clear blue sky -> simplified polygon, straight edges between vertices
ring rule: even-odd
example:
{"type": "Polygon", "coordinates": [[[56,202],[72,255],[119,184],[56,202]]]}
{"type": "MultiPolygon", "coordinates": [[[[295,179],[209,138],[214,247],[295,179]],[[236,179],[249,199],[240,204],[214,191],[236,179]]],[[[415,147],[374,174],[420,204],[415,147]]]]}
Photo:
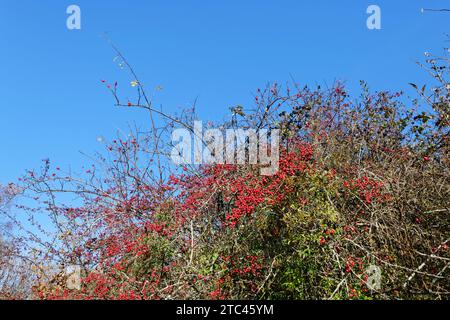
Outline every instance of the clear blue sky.
{"type": "Polygon", "coordinates": [[[112,98],[99,83],[99,79],[118,80],[120,85],[128,85],[129,78],[113,63],[114,53],[100,35],[105,31],[130,59],[148,88],[160,85],[165,88],[154,100],[168,112],[173,112],[190,103],[198,96],[198,109],[203,120],[217,119],[226,115],[229,106],[240,104],[247,106],[255,89],[269,81],[286,82],[293,75],[298,82],[306,84],[330,84],[336,79],[345,80],[353,91],[360,79],[365,79],[373,89],[408,89],[408,82],[421,83],[427,79],[414,63],[427,51],[442,52],[446,32],[450,31],[450,13],[421,13],[419,8],[450,8],[450,1],[378,0],[315,1],[285,0],[197,0],[193,1],[139,0],[72,0],[0,0],[0,101],[1,105],[0,128],[0,182],[6,183],[21,174],[25,169],[38,167],[41,159],[49,157],[62,166],[73,165],[76,169],[83,161],[80,150],[90,153],[102,147],[96,139],[99,135],[110,139],[118,129],[126,130],[129,122],[144,124],[140,113],[114,109],[112,98]],[[366,9],[369,4],[378,4],[382,11],[382,30],[373,31],[366,29],[366,9]],[[66,27],[66,7],[71,4],[79,5],[82,12],[82,30],[69,31],[66,27]]]}

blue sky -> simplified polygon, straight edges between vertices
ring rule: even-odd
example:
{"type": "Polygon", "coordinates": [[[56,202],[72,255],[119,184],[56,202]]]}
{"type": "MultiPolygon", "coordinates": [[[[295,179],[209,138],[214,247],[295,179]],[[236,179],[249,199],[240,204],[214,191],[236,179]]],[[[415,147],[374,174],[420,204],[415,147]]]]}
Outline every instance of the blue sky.
{"type": "Polygon", "coordinates": [[[198,98],[198,107],[202,120],[215,120],[226,116],[229,107],[238,104],[249,106],[252,92],[269,81],[287,82],[291,75],[301,84],[331,84],[337,79],[344,80],[354,93],[360,79],[366,80],[373,89],[409,90],[407,82],[424,83],[428,77],[414,64],[427,51],[441,53],[450,24],[450,13],[421,13],[420,8],[450,8],[450,1],[420,1],[408,0],[366,1],[236,0],[194,1],[133,0],[79,0],[68,1],[58,0],[0,0],[0,98],[1,107],[0,126],[0,182],[12,181],[27,169],[39,166],[40,160],[48,157],[61,166],[80,166],[85,160],[79,151],[90,153],[103,147],[97,141],[98,136],[112,138],[117,130],[126,130],[128,122],[146,126],[142,113],[115,109],[112,98],[100,83],[100,79],[119,82],[119,86],[129,86],[130,77],[113,62],[114,54],[101,35],[106,32],[127,56],[148,88],[160,85],[164,88],[155,98],[155,103],[161,104],[166,112],[175,112],[198,98]],[[382,30],[366,29],[366,8],[371,4],[378,4],[382,11],[382,30]],[[66,29],[66,8],[73,3],[81,7],[82,30],[66,29]]]}

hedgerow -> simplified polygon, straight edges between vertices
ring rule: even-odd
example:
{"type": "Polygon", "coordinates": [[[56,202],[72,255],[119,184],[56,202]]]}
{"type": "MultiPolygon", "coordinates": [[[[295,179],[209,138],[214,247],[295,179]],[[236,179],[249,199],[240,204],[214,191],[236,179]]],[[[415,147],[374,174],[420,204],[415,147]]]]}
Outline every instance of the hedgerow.
{"type": "Polygon", "coordinates": [[[28,213],[33,226],[39,229],[36,215],[46,213],[56,228],[47,238],[40,238],[29,233],[18,244],[27,244],[27,251],[36,263],[33,298],[46,299],[447,299],[449,295],[449,210],[450,188],[449,163],[449,108],[448,58],[429,57],[426,66],[433,77],[430,89],[413,84],[419,95],[410,109],[402,92],[371,92],[365,82],[361,83],[361,96],[354,100],[340,82],[328,89],[272,84],[257,90],[252,108],[234,107],[231,120],[220,123],[221,129],[236,128],[278,129],[281,133],[279,169],[273,176],[260,175],[259,165],[218,164],[175,166],[164,160],[171,146],[166,137],[175,126],[191,128],[195,116],[190,110],[178,116],[171,116],[155,109],[138,80],[133,80],[133,86],[138,88],[137,101],[121,103],[118,86],[105,83],[120,107],[145,110],[151,114],[152,127],[149,133],[136,132],[128,138],[113,140],[106,147],[106,155],[97,155],[94,165],[78,176],[54,166],[46,159],[41,170],[28,172],[16,187],[20,194],[36,202],[32,205],[18,204],[18,208],[28,213]],[[68,265],[80,265],[82,272],[82,283],[79,289],[69,288],[57,264],[62,268],[68,265]],[[380,283],[374,286],[372,270],[381,270],[380,283]],[[60,194],[76,196],[75,202],[59,201],[60,194]],[[157,115],[167,122],[159,129],[153,119],[157,115]]]}

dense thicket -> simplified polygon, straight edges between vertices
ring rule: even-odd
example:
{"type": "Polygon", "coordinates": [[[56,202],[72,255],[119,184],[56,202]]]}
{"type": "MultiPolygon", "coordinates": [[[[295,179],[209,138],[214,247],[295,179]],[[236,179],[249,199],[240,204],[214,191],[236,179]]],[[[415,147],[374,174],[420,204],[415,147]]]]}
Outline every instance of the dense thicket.
{"type": "Polygon", "coordinates": [[[34,274],[39,281],[34,288],[34,298],[115,299],[445,299],[449,297],[450,229],[449,202],[450,196],[449,151],[450,93],[448,59],[430,57],[425,66],[432,76],[428,86],[412,85],[420,95],[411,108],[401,92],[371,92],[363,82],[360,98],[351,98],[341,83],[327,89],[273,84],[255,93],[254,107],[232,107],[232,119],[220,124],[221,128],[279,129],[281,133],[280,169],[274,176],[261,176],[257,165],[224,165],[186,166],[177,171],[162,159],[170,144],[162,137],[176,126],[192,127],[193,114],[171,117],[153,109],[137,79],[133,84],[138,87],[139,100],[121,105],[116,86],[109,86],[119,106],[148,109],[153,124],[150,133],[137,132],[127,139],[117,139],[108,144],[106,157],[99,155],[83,175],[74,175],[46,162],[41,171],[31,171],[21,180],[19,192],[40,204],[18,206],[32,217],[46,212],[56,228],[39,239],[28,234],[22,244],[34,241],[27,251],[36,263],[34,274]],[[55,264],[83,266],[81,290],[68,289],[62,275],[46,278],[55,264]],[[159,115],[167,121],[165,128],[156,128],[152,118],[159,115]],[[74,195],[71,202],[66,199],[68,194],[74,195]],[[377,270],[381,271],[379,284],[377,278],[377,270]]]}

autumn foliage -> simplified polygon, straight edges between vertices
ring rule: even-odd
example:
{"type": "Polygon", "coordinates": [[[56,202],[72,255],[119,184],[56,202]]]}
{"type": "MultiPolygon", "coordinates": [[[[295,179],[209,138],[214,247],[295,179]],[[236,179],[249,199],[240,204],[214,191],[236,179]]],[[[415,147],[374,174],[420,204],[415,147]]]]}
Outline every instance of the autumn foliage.
{"type": "Polygon", "coordinates": [[[19,194],[29,200],[17,203],[17,209],[28,214],[35,233],[25,233],[18,246],[35,241],[21,252],[36,262],[32,297],[42,299],[398,299],[445,299],[449,297],[450,184],[449,165],[449,106],[448,60],[435,58],[428,65],[436,83],[431,90],[413,85],[418,91],[419,99],[407,102],[402,92],[370,92],[365,83],[361,83],[361,97],[353,100],[340,82],[328,89],[272,84],[256,92],[253,107],[233,109],[231,119],[220,124],[224,127],[280,129],[281,135],[279,172],[271,176],[260,175],[258,165],[223,164],[175,167],[165,156],[171,147],[167,134],[179,124],[189,128],[195,116],[190,111],[176,117],[157,113],[145,96],[138,80],[132,83],[139,88],[137,101],[121,103],[117,84],[108,87],[119,106],[146,111],[163,119],[165,126],[153,126],[149,134],[136,131],[130,138],[112,140],[91,166],[78,175],[54,166],[47,159],[40,170],[28,172],[18,183],[19,194]],[[80,290],[68,288],[63,278],[55,282],[55,278],[66,265],[82,266],[82,282],[80,290]],[[39,230],[37,216],[46,214],[54,227],[52,231],[39,230]],[[369,285],[371,265],[382,270],[379,286],[369,285]]]}

